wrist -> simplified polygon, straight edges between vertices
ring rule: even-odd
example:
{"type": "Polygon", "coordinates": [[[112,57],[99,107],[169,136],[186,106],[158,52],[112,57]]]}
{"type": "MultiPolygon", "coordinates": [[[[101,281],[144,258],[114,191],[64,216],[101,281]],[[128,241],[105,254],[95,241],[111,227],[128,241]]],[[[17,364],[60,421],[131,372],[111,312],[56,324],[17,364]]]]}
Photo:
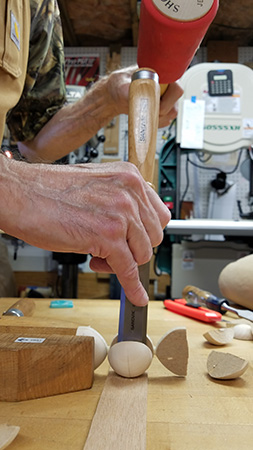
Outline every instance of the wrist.
{"type": "Polygon", "coordinates": [[[112,94],[112,82],[111,75],[103,77],[97,82],[93,86],[82,99],[81,102],[83,106],[83,111],[84,117],[89,117],[94,119],[95,121],[96,128],[104,126],[105,124],[117,115],[117,105],[114,97],[112,94]],[[100,122],[98,125],[98,121],[100,122]]]}
{"type": "Polygon", "coordinates": [[[109,101],[113,110],[113,117],[114,117],[120,114],[128,114],[128,102],[129,88],[131,80],[132,72],[131,68],[127,70],[121,69],[113,72],[107,76],[106,83],[106,88],[109,101]]]}

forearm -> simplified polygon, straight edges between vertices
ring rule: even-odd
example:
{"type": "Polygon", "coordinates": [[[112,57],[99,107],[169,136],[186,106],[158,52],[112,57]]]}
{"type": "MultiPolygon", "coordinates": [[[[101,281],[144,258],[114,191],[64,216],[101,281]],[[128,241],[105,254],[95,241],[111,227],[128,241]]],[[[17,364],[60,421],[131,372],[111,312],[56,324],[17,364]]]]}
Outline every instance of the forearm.
{"type": "Polygon", "coordinates": [[[81,146],[97,133],[97,131],[109,122],[117,113],[117,108],[114,100],[110,93],[108,86],[110,80],[106,77],[93,86],[82,99],[75,103],[67,105],[58,111],[55,115],[41,130],[33,140],[19,143],[19,149],[22,155],[32,162],[52,162],[66,155],[81,146]]]}
{"type": "MultiPolygon", "coordinates": [[[[52,162],[66,155],[72,151],[78,148],[96,134],[98,130],[104,126],[118,114],[128,114],[128,99],[129,87],[132,75],[136,67],[135,66],[116,71],[96,82],[91,90],[79,101],[71,105],[67,105],[57,112],[53,118],[46,124],[32,141],[20,142],[19,147],[21,154],[31,162],[52,162]]],[[[159,127],[166,127],[177,115],[175,104],[183,92],[178,83],[172,83],[162,98],[160,108],[159,127]]]]}
{"type": "MultiPolygon", "coordinates": [[[[28,189],[26,193],[25,184],[29,183],[26,172],[22,170],[23,163],[18,161],[10,160],[2,154],[0,154],[0,207],[1,211],[0,222],[0,228],[9,235],[19,238],[21,238],[20,230],[24,229],[23,219],[24,221],[23,212],[23,202],[26,203],[28,196],[28,189]]],[[[27,222],[29,225],[29,217],[27,217],[27,222]]]]}

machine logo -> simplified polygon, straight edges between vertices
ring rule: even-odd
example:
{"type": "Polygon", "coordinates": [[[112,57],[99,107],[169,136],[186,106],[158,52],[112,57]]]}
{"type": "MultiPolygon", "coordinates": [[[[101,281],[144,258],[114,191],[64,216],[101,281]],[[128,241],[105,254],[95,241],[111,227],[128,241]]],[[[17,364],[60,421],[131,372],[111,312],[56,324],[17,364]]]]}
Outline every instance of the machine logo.
{"type": "Polygon", "coordinates": [[[241,127],[240,125],[229,125],[225,124],[227,125],[207,125],[203,128],[206,130],[211,131],[216,131],[214,130],[221,131],[240,131],[241,127]]]}

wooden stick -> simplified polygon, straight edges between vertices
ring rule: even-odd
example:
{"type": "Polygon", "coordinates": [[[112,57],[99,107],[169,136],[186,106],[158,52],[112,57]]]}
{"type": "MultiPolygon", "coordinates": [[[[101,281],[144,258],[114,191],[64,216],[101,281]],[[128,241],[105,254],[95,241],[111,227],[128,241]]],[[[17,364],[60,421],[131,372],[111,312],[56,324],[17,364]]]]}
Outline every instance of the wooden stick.
{"type": "Polygon", "coordinates": [[[86,443],[83,450],[103,450],[107,449],[114,450],[146,450],[146,423],[147,393],[148,379],[146,374],[134,379],[120,377],[111,371],[108,376],[103,390],[94,416],[86,443]]]}

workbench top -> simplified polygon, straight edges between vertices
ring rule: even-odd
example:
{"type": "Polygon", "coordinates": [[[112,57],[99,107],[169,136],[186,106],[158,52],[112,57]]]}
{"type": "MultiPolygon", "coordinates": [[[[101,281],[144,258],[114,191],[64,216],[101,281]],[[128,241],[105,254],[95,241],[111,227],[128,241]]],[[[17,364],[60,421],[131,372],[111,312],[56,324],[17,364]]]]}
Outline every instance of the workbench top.
{"type": "MultiPolygon", "coordinates": [[[[253,446],[253,341],[233,340],[231,344],[221,347],[215,347],[205,341],[202,334],[214,326],[172,313],[165,309],[161,301],[151,301],[149,305],[148,334],[155,345],[164,334],[175,327],[186,327],[188,336],[189,354],[188,374],[186,378],[180,378],[167,371],[155,356],[148,371],[147,440],[147,450],[249,450],[253,446]],[[208,354],[213,350],[232,353],[249,361],[249,367],[242,377],[231,381],[220,381],[212,379],[208,376],[206,366],[208,354]]],[[[19,434],[8,449],[13,450],[82,450],[109,370],[109,365],[107,359],[95,372],[93,387],[89,390],[15,403],[0,402],[0,423],[21,426],[19,434]]],[[[109,345],[117,333],[119,310],[119,300],[73,300],[74,306],[70,309],[51,309],[49,299],[36,299],[36,308],[33,316],[55,320],[61,320],[79,325],[89,325],[101,333],[109,345]]],[[[0,314],[18,299],[0,298],[0,314]]],[[[226,314],[226,320],[233,318],[226,314]]]]}

